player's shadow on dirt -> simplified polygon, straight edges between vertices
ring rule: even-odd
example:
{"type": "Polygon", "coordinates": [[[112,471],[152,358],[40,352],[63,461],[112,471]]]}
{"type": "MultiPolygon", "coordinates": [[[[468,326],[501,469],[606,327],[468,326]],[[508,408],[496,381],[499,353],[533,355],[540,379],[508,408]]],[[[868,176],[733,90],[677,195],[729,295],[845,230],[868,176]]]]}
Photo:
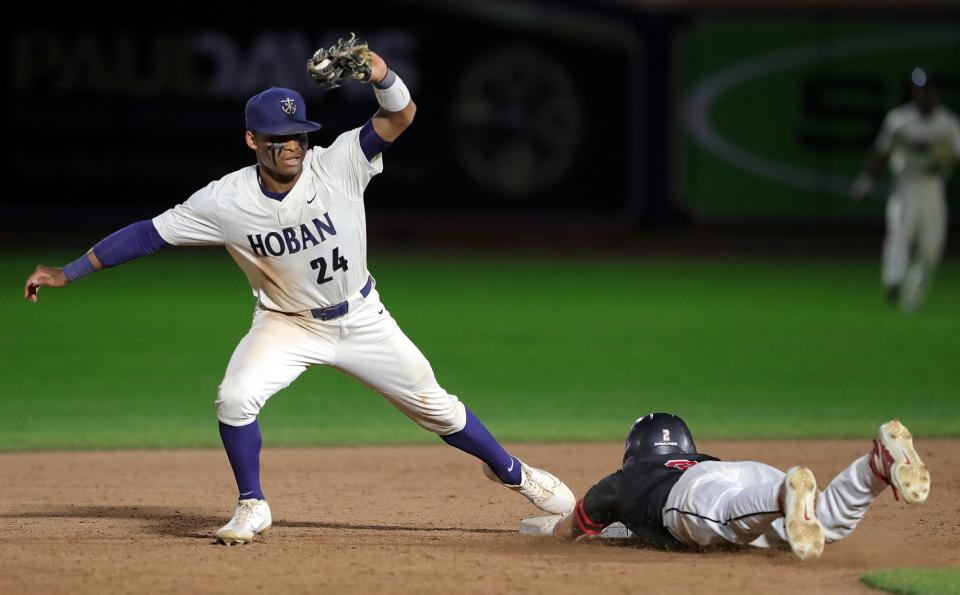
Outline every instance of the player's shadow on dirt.
{"type": "MultiPolygon", "coordinates": [[[[151,531],[158,535],[210,540],[213,532],[228,519],[223,515],[210,515],[162,506],[68,506],[63,507],[14,513],[0,514],[0,518],[9,519],[107,519],[141,521],[146,525],[137,529],[151,531]]],[[[380,524],[365,524],[328,521],[324,522],[277,519],[273,522],[273,528],[344,529],[354,531],[394,531],[489,534],[515,534],[514,530],[467,527],[435,527],[380,524]]]]}

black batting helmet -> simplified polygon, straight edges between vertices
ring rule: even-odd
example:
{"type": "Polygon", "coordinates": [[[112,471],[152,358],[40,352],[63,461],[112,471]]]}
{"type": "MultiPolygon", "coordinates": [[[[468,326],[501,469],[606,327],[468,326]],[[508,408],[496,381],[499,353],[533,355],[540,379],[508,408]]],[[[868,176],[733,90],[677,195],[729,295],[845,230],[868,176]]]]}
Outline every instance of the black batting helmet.
{"type": "Polygon", "coordinates": [[[689,429],[685,422],[679,416],[669,413],[651,413],[636,420],[630,430],[625,442],[624,464],[629,458],[656,455],[688,453],[697,453],[696,447],[689,429]]]}

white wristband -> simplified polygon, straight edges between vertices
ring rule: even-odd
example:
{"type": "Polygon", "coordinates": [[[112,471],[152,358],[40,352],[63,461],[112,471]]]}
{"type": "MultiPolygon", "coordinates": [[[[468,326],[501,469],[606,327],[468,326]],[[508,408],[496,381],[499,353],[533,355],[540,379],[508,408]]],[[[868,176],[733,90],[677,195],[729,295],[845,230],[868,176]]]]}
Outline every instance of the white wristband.
{"type": "Polygon", "coordinates": [[[386,77],[380,84],[387,81],[392,78],[392,82],[388,83],[388,87],[383,89],[374,84],[374,91],[380,107],[389,112],[401,112],[410,102],[411,98],[408,89],[400,78],[393,71],[389,71],[386,77]]]}

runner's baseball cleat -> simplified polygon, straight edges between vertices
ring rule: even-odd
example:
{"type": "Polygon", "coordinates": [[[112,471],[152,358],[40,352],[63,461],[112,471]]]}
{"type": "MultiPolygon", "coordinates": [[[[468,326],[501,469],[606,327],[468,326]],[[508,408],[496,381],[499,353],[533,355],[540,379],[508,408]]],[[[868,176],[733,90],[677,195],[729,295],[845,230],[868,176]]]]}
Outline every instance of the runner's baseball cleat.
{"type": "Polygon", "coordinates": [[[543,470],[531,467],[520,461],[522,478],[520,485],[513,485],[505,484],[498,478],[487,464],[483,464],[484,475],[490,480],[503,485],[522,494],[543,511],[555,514],[565,514],[573,510],[576,504],[576,500],[572,492],[563,482],[553,475],[543,470]]]}
{"type": "Polygon", "coordinates": [[[897,420],[893,420],[881,426],[870,455],[869,464],[874,473],[893,488],[895,498],[899,501],[901,494],[905,502],[912,504],[919,504],[925,502],[929,496],[931,478],[928,470],[914,448],[910,431],[897,420]]]}
{"type": "Polygon", "coordinates": [[[800,560],[817,559],[822,555],[825,541],[824,530],[816,515],[816,501],[817,491],[816,478],[810,469],[798,465],[788,470],[784,479],[783,503],[784,523],[787,539],[792,551],[800,560]]]}
{"type": "Polygon", "coordinates": [[[265,500],[251,499],[239,500],[234,517],[225,525],[216,532],[216,538],[225,545],[242,544],[251,542],[256,535],[265,533],[272,523],[272,518],[269,506],[265,500]]]}

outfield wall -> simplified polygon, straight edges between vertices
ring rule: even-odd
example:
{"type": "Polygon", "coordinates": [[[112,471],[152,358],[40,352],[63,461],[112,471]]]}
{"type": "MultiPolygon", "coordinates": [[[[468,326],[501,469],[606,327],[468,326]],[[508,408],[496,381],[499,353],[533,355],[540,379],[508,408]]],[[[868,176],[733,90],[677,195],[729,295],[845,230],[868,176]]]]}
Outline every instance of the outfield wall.
{"type": "Polygon", "coordinates": [[[364,123],[376,107],[370,91],[357,83],[324,94],[308,78],[302,64],[315,49],[352,30],[368,40],[406,80],[420,106],[417,122],[387,155],[385,172],[367,191],[371,225],[396,229],[543,228],[558,224],[631,232],[643,224],[747,222],[825,226],[857,224],[880,225],[881,203],[854,209],[843,196],[864,157],[885,110],[905,100],[904,76],[917,63],[941,73],[945,102],[960,110],[960,4],[947,2],[563,2],[469,2],[377,2],[325,12],[322,27],[295,18],[255,24],[245,15],[198,8],[189,15],[111,11],[109,20],[85,13],[20,13],[6,22],[2,78],[7,92],[1,109],[7,131],[3,163],[11,191],[3,194],[2,232],[98,232],[158,213],[219,176],[252,162],[242,141],[244,100],[268,85],[291,86],[306,93],[310,116],[325,125],[311,140],[326,145],[342,131],[364,123]]]}

